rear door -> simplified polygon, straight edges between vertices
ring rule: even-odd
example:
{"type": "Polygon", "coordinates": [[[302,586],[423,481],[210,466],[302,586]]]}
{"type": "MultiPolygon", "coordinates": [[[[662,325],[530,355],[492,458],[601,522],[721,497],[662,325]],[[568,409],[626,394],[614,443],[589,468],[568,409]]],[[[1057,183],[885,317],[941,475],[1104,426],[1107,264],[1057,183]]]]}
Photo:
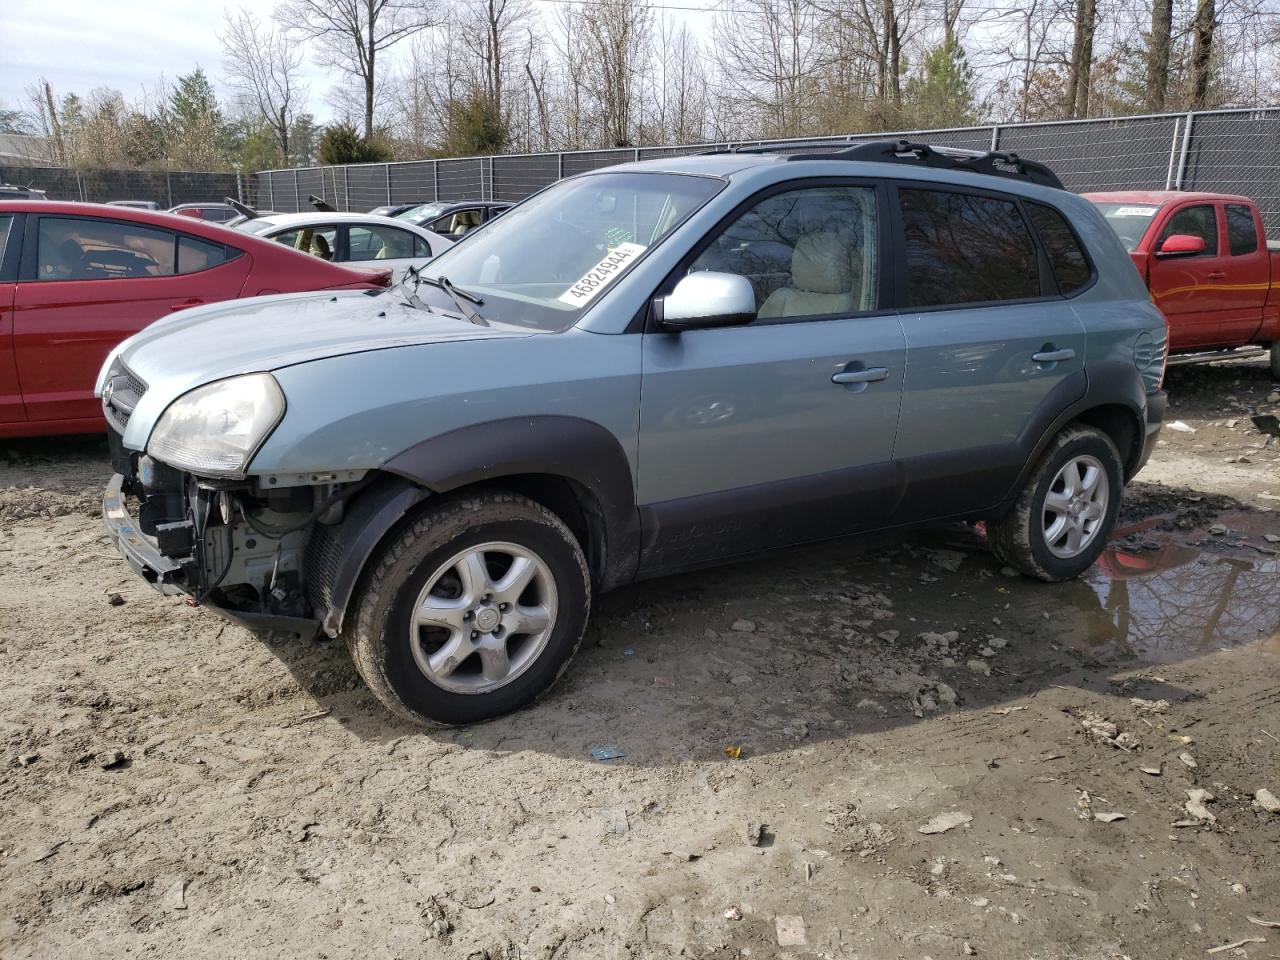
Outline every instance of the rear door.
{"type": "Polygon", "coordinates": [[[1054,415],[1085,392],[1085,332],[1067,297],[1089,285],[1093,275],[1075,234],[1057,210],[991,191],[920,184],[899,184],[895,201],[898,296],[907,349],[903,402],[894,456],[905,474],[906,490],[895,519],[904,522],[972,512],[999,502],[1009,490],[1033,445],[1054,415]],[[1050,264],[1051,256],[1063,265],[1062,288],[1050,264]]]}
{"type": "Polygon", "coordinates": [[[22,243],[22,215],[0,214],[0,424],[25,421],[25,415],[14,355],[13,338],[13,306],[16,289],[16,280],[22,243]]]}
{"type": "Polygon", "coordinates": [[[1261,324],[1270,286],[1270,255],[1261,239],[1265,234],[1254,206],[1227,202],[1222,205],[1226,255],[1221,268],[1222,277],[1218,282],[1224,303],[1218,334],[1220,346],[1237,346],[1249,343],[1261,324]]]}
{"type": "Polygon", "coordinates": [[[95,377],[110,348],[150,323],[179,309],[237,297],[249,270],[251,260],[235,248],[135,222],[101,218],[28,215],[14,316],[14,356],[29,421],[97,420],[102,414],[93,393],[95,377]]]}
{"type": "Polygon", "coordinates": [[[1201,201],[1174,206],[1163,212],[1163,223],[1158,227],[1150,258],[1149,285],[1154,301],[1168,319],[1170,331],[1170,349],[1174,351],[1220,345],[1223,314],[1230,309],[1231,299],[1225,284],[1230,268],[1223,238],[1220,204],[1201,201]],[[1162,255],[1159,248],[1172,235],[1187,235],[1202,238],[1205,243],[1205,252],[1195,255],[1162,255]]]}
{"type": "Polygon", "coordinates": [[[369,225],[352,224],[346,227],[347,235],[346,262],[360,266],[388,268],[392,270],[392,281],[397,282],[403,278],[406,269],[410,266],[422,266],[429,262],[433,255],[428,242],[406,230],[388,225],[374,224],[369,225]]]}

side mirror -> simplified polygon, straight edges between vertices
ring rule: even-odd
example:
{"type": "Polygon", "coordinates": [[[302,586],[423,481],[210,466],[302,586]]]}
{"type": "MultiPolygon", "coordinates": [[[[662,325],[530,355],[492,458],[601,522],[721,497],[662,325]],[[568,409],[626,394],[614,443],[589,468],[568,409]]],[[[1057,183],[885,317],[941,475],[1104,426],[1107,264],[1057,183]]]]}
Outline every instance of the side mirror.
{"type": "Polygon", "coordinates": [[[1207,250],[1205,240],[1201,237],[1182,234],[1173,234],[1166,238],[1160,246],[1157,255],[1162,257],[1181,256],[1192,256],[1202,254],[1207,250]]]}
{"type": "Polygon", "coordinates": [[[689,274],[680,280],[670,295],[654,300],[654,318],[660,327],[671,332],[745,324],[756,319],[755,294],[750,282],[740,275],[708,271],[689,274]]]}

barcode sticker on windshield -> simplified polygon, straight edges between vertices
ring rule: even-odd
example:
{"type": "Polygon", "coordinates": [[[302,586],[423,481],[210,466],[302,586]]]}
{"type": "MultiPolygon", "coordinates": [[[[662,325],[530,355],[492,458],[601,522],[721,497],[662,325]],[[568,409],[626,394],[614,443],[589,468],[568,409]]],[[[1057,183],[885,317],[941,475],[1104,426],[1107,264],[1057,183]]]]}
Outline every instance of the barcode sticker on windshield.
{"type": "Polygon", "coordinates": [[[1148,217],[1153,216],[1157,213],[1158,207],[1128,206],[1117,208],[1111,215],[1114,217],[1128,217],[1132,216],[1143,217],[1148,217]]]}
{"type": "Polygon", "coordinates": [[[617,277],[629,262],[641,254],[647,248],[643,245],[627,242],[618,245],[561,295],[558,300],[574,306],[582,306],[588,303],[617,277]]]}

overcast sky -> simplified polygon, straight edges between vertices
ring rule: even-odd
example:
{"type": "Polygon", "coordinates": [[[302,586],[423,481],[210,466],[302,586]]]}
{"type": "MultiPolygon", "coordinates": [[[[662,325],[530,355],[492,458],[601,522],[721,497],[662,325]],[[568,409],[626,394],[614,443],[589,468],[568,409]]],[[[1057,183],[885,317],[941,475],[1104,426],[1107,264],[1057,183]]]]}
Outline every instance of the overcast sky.
{"type": "MultiPolygon", "coordinates": [[[[102,86],[119,89],[129,102],[141,98],[145,89],[155,89],[162,75],[169,82],[201,65],[224,97],[221,46],[216,34],[222,29],[224,11],[244,6],[244,0],[33,0],[0,0],[0,37],[4,46],[0,58],[0,100],[8,107],[26,109],[24,88],[43,76],[49,80],[57,97],[72,91],[83,94],[102,86]]],[[[331,112],[323,97],[332,82],[329,73],[307,62],[306,69],[311,89],[310,109],[323,119],[331,112]]],[[[268,4],[256,3],[251,7],[264,12],[270,9],[268,4]]]]}

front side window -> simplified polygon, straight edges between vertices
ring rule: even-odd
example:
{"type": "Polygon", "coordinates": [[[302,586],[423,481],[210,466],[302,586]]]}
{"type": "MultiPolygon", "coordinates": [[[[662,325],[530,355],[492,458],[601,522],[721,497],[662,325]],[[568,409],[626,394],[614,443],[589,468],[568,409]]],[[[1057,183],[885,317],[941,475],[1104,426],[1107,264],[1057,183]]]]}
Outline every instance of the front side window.
{"type": "Polygon", "coordinates": [[[459,238],[471,230],[482,225],[484,216],[482,208],[470,208],[457,210],[435,220],[427,227],[434,232],[454,238],[459,238]]]}
{"type": "Polygon", "coordinates": [[[1176,212],[1166,225],[1161,233],[1156,248],[1157,252],[1170,235],[1185,235],[1203,238],[1205,245],[1204,256],[1217,256],[1219,247],[1218,240],[1218,222],[1216,208],[1210,204],[1189,206],[1176,212]]]}
{"type": "Polygon", "coordinates": [[[1253,212],[1250,207],[1239,204],[1227,204],[1225,208],[1229,249],[1232,256],[1246,255],[1255,252],[1258,248],[1258,237],[1253,212]]]}
{"type": "Polygon", "coordinates": [[[898,189],[903,226],[908,306],[925,307],[1031,299],[1041,296],[1038,256],[1029,230],[1014,201],[942,190],[898,189]]]}
{"type": "Polygon", "coordinates": [[[1026,202],[1026,208],[1046,252],[1061,294],[1068,297],[1088,284],[1092,274],[1088,260],[1075,235],[1061,213],[1055,209],[1038,203],[1026,202]]]}
{"type": "Polygon", "coordinates": [[[349,261],[359,261],[393,259],[407,259],[413,257],[415,236],[399,229],[382,226],[352,226],[348,229],[349,261]]]}
{"type": "Polygon", "coordinates": [[[730,223],[695,260],[689,270],[733,273],[749,279],[755,292],[759,319],[843,315],[874,310],[877,306],[878,282],[878,223],[875,191],[870,187],[826,186],[787,191],[765,198],[730,223]]]}
{"type": "Polygon", "coordinates": [[[37,280],[123,279],[170,276],[175,273],[177,235],[169,231],[145,227],[131,222],[43,216],[39,222],[37,249],[37,280]]]}
{"type": "MultiPolygon", "coordinates": [[[[602,172],[560,181],[499,217],[461,243],[440,253],[425,270],[428,277],[446,276],[456,286],[486,299],[480,310],[485,319],[550,328],[562,328],[574,321],[576,314],[609,290],[645,252],[664,241],[686,218],[725,186],[722,179],[685,174],[602,172]]],[[[452,309],[452,302],[424,284],[417,292],[452,309]]]]}

